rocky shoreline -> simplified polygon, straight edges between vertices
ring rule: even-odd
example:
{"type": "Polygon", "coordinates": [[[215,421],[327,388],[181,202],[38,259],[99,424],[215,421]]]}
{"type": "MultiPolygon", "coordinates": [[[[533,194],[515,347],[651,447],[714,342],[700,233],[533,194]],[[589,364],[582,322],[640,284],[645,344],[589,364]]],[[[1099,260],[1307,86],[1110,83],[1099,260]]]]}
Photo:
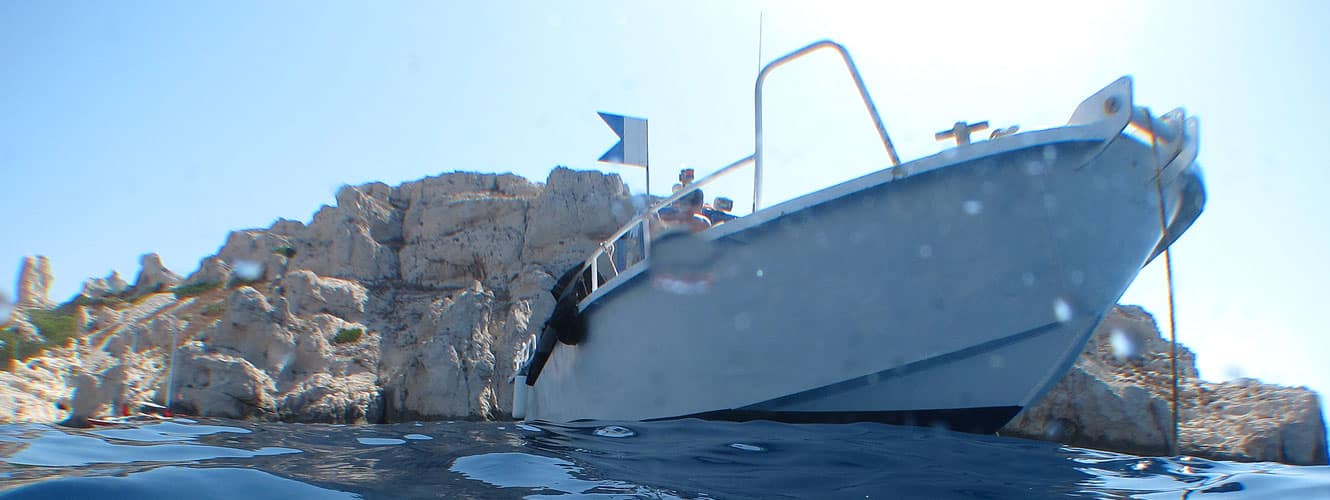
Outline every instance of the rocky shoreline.
{"type": "MultiPolygon", "coordinates": [[[[0,422],[53,422],[112,413],[139,401],[156,401],[185,414],[298,422],[389,422],[434,419],[505,420],[512,405],[510,379],[520,344],[553,313],[553,278],[578,261],[634,213],[628,191],[618,176],[556,168],[542,185],[508,174],[450,173],[392,187],[377,183],[340,189],[336,205],[321,208],[309,224],[281,219],[268,228],[231,232],[217,255],[206,257],[188,278],[174,274],[149,253],[132,285],[115,274],[87,281],[81,294],[68,304],[52,304],[46,296],[52,274],[44,257],[23,260],[15,311],[1,333],[0,422]]],[[[1167,453],[1172,435],[1167,348],[1148,313],[1129,305],[1112,310],[1073,369],[1038,405],[1023,412],[1001,433],[1103,449],[1150,454],[1167,453]]],[[[1279,387],[1248,380],[1218,384],[1198,380],[1192,354],[1184,350],[1179,361],[1183,373],[1180,450],[1185,454],[1218,459],[1275,461],[1306,465],[1326,463],[1325,429],[1317,395],[1308,389],[1279,387]]]]}

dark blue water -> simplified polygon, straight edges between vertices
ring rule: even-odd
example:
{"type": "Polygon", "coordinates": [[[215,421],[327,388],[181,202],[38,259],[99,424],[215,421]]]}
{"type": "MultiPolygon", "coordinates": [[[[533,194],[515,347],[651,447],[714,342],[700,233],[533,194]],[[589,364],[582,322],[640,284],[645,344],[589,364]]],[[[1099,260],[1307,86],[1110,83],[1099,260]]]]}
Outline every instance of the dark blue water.
{"type": "Polygon", "coordinates": [[[1205,499],[1330,498],[1330,468],[1217,462],[1188,458],[1148,458],[1064,447],[1051,443],[877,424],[811,425],[686,421],[568,425],[447,422],[349,426],[180,420],[78,430],[39,425],[0,425],[0,498],[460,498],[1201,498],[1205,499]]]}

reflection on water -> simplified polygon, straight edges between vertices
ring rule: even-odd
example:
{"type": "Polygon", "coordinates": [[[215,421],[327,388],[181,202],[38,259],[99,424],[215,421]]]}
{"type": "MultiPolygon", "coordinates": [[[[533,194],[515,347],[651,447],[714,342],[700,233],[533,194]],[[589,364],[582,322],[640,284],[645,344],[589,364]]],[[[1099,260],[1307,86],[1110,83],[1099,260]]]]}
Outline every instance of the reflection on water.
{"type": "Polygon", "coordinates": [[[347,426],[180,420],[84,430],[35,425],[0,426],[0,498],[349,498],[551,498],[555,497],[660,498],[1175,498],[1195,494],[1222,499],[1330,497],[1330,468],[1217,462],[1188,458],[1139,457],[1063,447],[1050,443],[876,424],[798,425],[763,422],[733,423],[690,420],[646,423],[594,422],[567,425],[450,422],[347,426]]]}

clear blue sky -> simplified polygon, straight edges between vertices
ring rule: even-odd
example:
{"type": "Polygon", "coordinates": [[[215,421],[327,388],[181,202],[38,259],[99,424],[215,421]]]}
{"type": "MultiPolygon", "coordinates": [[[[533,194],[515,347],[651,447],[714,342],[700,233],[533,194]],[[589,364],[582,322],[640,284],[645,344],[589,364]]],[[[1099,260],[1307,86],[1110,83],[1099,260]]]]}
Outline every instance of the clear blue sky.
{"type": "MultiPolygon", "coordinates": [[[[640,191],[641,170],[599,165],[594,161],[615,139],[594,111],[620,112],[650,118],[655,191],[667,191],[674,168],[686,163],[705,173],[752,151],[752,83],[758,64],[759,14],[764,18],[760,49],[765,60],[819,38],[834,38],[852,49],[904,160],[939,151],[931,134],[960,119],[1035,129],[1061,125],[1078,102],[1122,74],[1135,75],[1138,102],[1161,112],[1180,105],[1202,118],[1201,155],[1211,197],[1206,213],[1175,248],[1179,337],[1198,352],[1203,376],[1213,380],[1243,375],[1330,392],[1330,316],[1321,312],[1329,278],[1326,209],[1321,200],[1330,180],[1323,149],[1326,121],[1330,2],[1173,2],[1099,3],[944,2],[935,7],[755,2],[396,2],[385,5],[360,2],[39,2],[0,0],[0,214],[0,283],[12,284],[22,255],[43,254],[53,259],[56,300],[70,299],[85,278],[116,270],[132,281],[141,253],[158,252],[170,269],[187,275],[235,229],[268,226],[277,216],[306,221],[340,186],[378,180],[393,184],[451,170],[509,171],[540,181],[555,164],[620,172],[640,191]]],[[[854,177],[887,162],[834,57],[826,55],[772,79],[769,142],[773,160],[768,189],[776,198],[854,177]]],[[[1147,305],[1166,324],[1163,273],[1149,268],[1122,301],[1147,305]]]]}

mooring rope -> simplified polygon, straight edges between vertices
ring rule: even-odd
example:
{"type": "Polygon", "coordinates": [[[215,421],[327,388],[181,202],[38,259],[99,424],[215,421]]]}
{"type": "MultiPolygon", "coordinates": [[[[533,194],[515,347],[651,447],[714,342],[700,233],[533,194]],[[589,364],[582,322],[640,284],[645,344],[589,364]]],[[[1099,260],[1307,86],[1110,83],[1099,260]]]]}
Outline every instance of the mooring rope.
{"type": "MultiPolygon", "coordinates": [[[[1167,220],[1162,183],[1163,166],[1158,153],[1158,137],[1154,128],[1154,118],[1148,107],[1144,108],[1151,137],[1151,152],[1154,157],[1156,169],[1156,184],[1159,201],[1159,216],[1161,232],[1161,242],[1166,242],[1162,252],[1164,257],[1167,287],[1170,348],[1170,362],[1172,374],[1171,410],[1172,424],[1172,438],[1170,448],[1170,455],[1178,455],[1180,451],[1179,434],[1179,375],[1177,361],[1177,348],[1175,314],[1175,291],[1172,269],[1169,237],[1167,227],[1167,220]]],[[[1183,138],[1185,131],[1179,134],[1179,141],[1183,138]]],[[[1185,127],[1185,120],[1179,127],[1185,127]]]]}

